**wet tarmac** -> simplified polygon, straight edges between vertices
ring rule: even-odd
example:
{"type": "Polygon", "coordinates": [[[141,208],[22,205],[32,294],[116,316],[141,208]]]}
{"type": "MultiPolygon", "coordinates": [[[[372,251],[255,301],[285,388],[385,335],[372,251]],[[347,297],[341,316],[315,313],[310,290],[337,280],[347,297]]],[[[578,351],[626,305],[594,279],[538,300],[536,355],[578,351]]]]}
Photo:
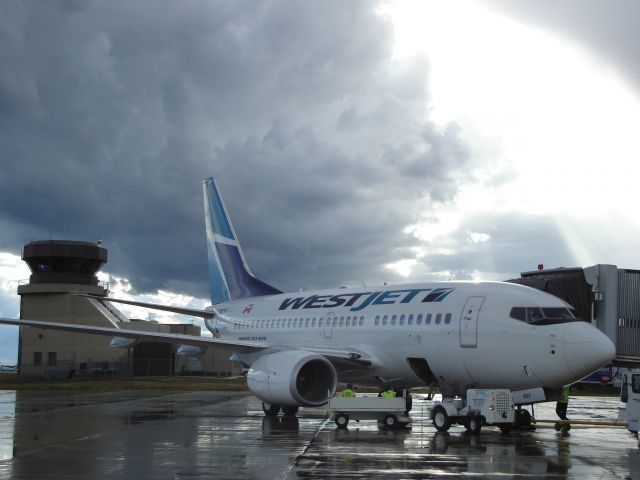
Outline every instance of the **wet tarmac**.
{"type": "MultiPolygon", "coordinates": [[[[484,427],[479,435],[468,435],[462,427],[452,427],[448,433],[437,433],[428,418],[431,401],[414,394],[413,429],[388,430],[373,421],[349,422],[349,429],[337,429],[333,422],[327,421],[324,409],[301,410],[296,417],[265,418],[256,397],[241,393],[214,392],[168,393],[131,392],[72,394],[65,393],[0,391],[0,478],[25,479],[142,479],[193,479],[226,478],[240,479],[415,478],[499,478],[608,479],[640,478],[640,452],[636,438],[624,428],[575,426],[569,433],[557,433],[551,424],[540,424],[534,432],[514,432],[505,436],[495,427],[484,427]]],[[[615,420],[620,403],[616,398],[572,397],[568,412],[570,419],[615,420]]],[[[554,404],[536,405],[535,414],[538,418],[555,419],[554,404]]]]}

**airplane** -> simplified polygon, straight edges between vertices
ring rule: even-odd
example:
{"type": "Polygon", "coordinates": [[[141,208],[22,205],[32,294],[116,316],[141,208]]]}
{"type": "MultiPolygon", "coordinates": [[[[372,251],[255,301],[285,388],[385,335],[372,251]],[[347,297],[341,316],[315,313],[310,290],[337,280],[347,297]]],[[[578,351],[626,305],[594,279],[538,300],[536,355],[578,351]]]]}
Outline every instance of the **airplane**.
{"type": "Polygon", "coordinates": [[[95,297],[104,300],[202,317],[213,337],[201,337],[19,319],[0,318],[0,323],[108,335],[122,339],[142,339],[171,342],[196,353],[210,346],[223,345],[233,348],[231,359],[243,365],[249,390],[260,399],[265,415],[294,414],[301,407],[322,407],[336,392],[338,382],[385,388],[408,389],[427,386],[437,388],[446,399],[464,395],[468,388],[509,388],[519,400],[516,404],[553,400],[561,388],[585,377],[611,361],[617,352],[611,340],[594,326],[575,317],[569,304],[550,294],[525,286],[503,282],[450,281],[317,290],[300,293],[285,293],[255,277],[250,271],[216,181],[211,177],[203,181],[203,188],[212,306],[200,310],[111,298],[95,297]],[[529,394],[517,396],[517,392],[545,392],[533,397],[529,394]]]}

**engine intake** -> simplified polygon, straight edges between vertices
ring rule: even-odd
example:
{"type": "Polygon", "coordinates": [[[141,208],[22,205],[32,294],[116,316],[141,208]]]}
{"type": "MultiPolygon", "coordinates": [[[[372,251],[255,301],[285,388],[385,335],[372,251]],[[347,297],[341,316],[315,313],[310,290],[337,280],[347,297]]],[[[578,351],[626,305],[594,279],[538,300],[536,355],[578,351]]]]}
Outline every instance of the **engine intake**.
{"type": "Polygon", "coordinates": [[[337,383],[337,373],[333,365],[324,356],[307,351],[297,350],[292,350],[269,354],[259,357],[251,366],[247,374],[247,384],[252,393],[265,402],[285,406],[298,406],[315,407],[323,405],[335,394],[337,383]]]}

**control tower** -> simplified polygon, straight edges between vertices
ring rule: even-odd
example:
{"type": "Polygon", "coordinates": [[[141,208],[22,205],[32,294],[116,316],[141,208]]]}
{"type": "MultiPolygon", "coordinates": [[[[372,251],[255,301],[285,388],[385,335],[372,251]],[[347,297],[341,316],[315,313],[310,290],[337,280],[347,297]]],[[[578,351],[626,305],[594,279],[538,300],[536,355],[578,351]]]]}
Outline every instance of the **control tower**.
{"type": "MultiPolygon", "coordinates": [[[[31,271],[30,284],[72,284],[90,286],[98,286],[97,272],[107,261],[107,250],[98,244],[78,241],[58,240],[51,240],[47,241],[33,241],[23,247],[22,259],[27,263],[31,271]]],[[[94,294],[106,295],[105,289],[101,289],[94,294]]]]}
{"type": "MultiPolygon", "coordinates": [[[[28,284],[18,286],[18,293],[21,297],[20,318],[35,320],[113,327],[117,322],[130,322],[123,314],[109,304],[85,297],[75,296],[69,293],[83,293],[106,297],[108,289],[99,283],[96,274],[107,261],[107,250],[96,243],[64,240],[33,241],[23,247],[22,259],[27,263],[32,273],[28,284]]],[[[65,376],[106,367],[112,371],[126,353],[110,346],[111,337],[31,328],[20,328],[18,359],[18,373],[25,375],[44,375],[52,378],[65,376]]]]}
{"type": "MultiPolygon", "coordinates": [[[[20,318],[25,319],[135,330],[200,335],[200,327],[192,324],[160,324],[156,322],[129,319],[107,300],[108,287],[99,282],[96,274],[107,261],[107,250],[98,243],[63,240],[32,241],[23,247],[22,259],[27,263],[32,273],[28,284],[18,286],[18,293],[21,297],[20,318]],[[105,298],[105,300],[76,295],[72,293],[83,293],[105,298]]],[[[22,375],[61,378],[85,374],[148,375],[171,375],[178,372],[198,370],[208,375],[229,376],[239,371],[229,359],[230,352],[224,348],[211,348],[196,361],[176,354],[172,344],[161,342],[139,341],[116,348],[111,344],[114,337],[27,327],[20,327],[18,357],[18,373],[22,375]],[[190,367],[194,362],[197,368],[190,367]]]]}

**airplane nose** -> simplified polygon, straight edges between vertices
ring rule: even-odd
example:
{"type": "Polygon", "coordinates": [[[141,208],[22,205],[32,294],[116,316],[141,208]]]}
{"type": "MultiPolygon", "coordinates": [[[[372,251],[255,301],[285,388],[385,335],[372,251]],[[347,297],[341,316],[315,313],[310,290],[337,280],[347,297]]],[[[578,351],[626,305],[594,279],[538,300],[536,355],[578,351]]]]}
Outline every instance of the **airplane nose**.
{"type": "Polygon", "coordinates": [[[575,374],[578,379],[586,376],[610,362],[616,356],[616,348],[612,341],[603,333],[591,324],[581,321],[577,321],[567,324],[564,337],[564,345],[565,359],[570,370],[575,374]]]}

